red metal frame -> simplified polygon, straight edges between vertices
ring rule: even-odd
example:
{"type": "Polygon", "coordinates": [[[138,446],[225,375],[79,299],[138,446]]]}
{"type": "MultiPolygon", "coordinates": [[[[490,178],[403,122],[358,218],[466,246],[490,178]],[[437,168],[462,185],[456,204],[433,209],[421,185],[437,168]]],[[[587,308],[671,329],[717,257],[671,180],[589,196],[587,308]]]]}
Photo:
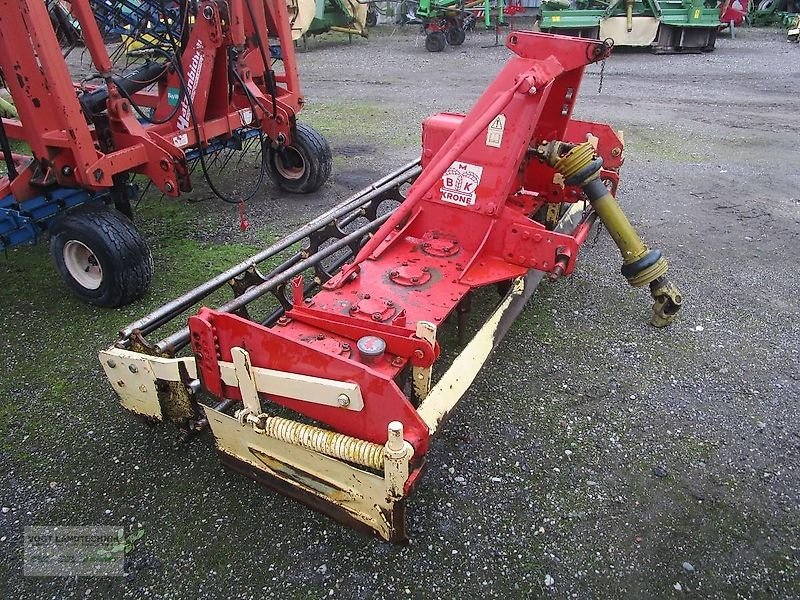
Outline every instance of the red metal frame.
{"type": "MultiPolygon", "coordinates": [[[[246,125],[257,125],[274,144],[290,144],[293,138],[296,115],[303,104],[286,4],[267,0],[206,0],[198,3],[198,15],[189,34],[186,49],[180,59],[194,103],[197,133],[188,107],[182,107],[169,122],[161,125],[143,125],[111,79],[112,66],[88,0],[71,0],[73,15],[80,23],[81,32],[94,65],[109,86],[107,130],[99,132],[83,113],[68,69],[43,0],[0,0],[0,64],[20,118],[2,120],[9,138],[28,142],[35,159],[22,167],[16,180],[0,179],[0,197],[12,193],[19,202],[41,193],[42,186],[56,185],[101,191],[113,187],[115,174],[130,173],[146,174],[165,195],[176,196],[189,187],[185,150],[206,146],[213,139],[230,137],[234,131],[246,125]],[[264,62],[255,40],[262,40],[267,58],[269,39],[277,38],[281,46],[283,73],[275,73],[264,62]],[[228,53],[233,49],[238,57],[234,67],[250,95],[236,82],[229,97],[228,53]],[[273,75],[278,86],[274,106],[267,79],[273,75]]],[[[136,104],[154,109],[156,118],[169,116],[174,107],[170,105],[169,90],[183,89],[175,72],[160,81],[156,93],[134,93],[136,104]]]]}
{"type": "Polygon", "coordinates": [[[738,0],[739,7],[732,6],[735,3],[731,0],[723,0],[719,6],[720,13],[721,29],[726,27],[733,23],[735,27],[739,27],[744,23],[748,13],[749,7],[749,0],[738,0]]]}
{"type": "Polygon", "coordinates": [[[270,395],[264,397],[344,433],[383,445],[389,421],[402,421],[406,439],[414,448],[416,462],[425,455],[429,442],[429,430],[397,383],[407,366],[427,367],[438,357],[438,348],[414,336],[417,321],[441,324],[473,289],[524,275],[530,268],[569,275],[592,222],[587,220],[570,235],[555,233],[530,217],[546,204],[582,201],[579,190],[564,185],[554,169],[536,160],[529,148],[550,140],[581,142],[596,139],[598,153],[605,161],[603,176],[611,190],[616,190],[617,171],[623,161],[622,142],[609,126],[570,119],[585,65],[605,57],[602,42],[544,34],[512,33],[506,45],[516,53],[468,115],[438,114],[423,124],[423,170],[401,205],[347,266],[314,297],[303,301],[299,282],[295,281],[294,307],[271,329],[234,315],[203,309],[189,321],[193,351],[204,388],[222,398],[239,398],[238,388],[222,383],[218,361],[231,361],[231,347],[247,348],[254,366],[359,383],[364,397],[364,410],[352,411],[270,395]],[[387,353],[375,363],[360,359],[355,342],[364,335],[379,336],[387,342],[387,353]]]}

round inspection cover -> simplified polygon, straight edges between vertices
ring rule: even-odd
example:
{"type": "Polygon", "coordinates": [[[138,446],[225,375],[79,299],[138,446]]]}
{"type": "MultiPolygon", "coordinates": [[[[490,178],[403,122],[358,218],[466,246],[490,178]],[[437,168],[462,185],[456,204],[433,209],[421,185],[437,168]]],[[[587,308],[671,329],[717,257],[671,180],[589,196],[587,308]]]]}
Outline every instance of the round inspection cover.
{"type": "Polygon", "coordinates": [[[453,234],[434,230],[426,232],[423,237],[421,248],[423,252],[429,255],[439,257],[448,257],[456,255],[460,250],[460,246],[459,242],[453,234]]]}
{"type": "Polygon", "coordinates": [[[399,285],[409,287],[415,287],[425,285],[431,278],[431,274],[428,267],[424,267],[414,264],[404,264],[388,272],[388,276],[391,281],[399,285]]]}

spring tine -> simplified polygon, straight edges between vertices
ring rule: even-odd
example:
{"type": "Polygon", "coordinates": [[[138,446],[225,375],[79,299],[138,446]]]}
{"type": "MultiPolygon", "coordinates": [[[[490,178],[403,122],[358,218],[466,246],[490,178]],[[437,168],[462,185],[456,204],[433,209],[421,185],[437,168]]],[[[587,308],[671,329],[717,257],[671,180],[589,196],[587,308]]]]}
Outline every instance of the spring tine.
{"type": "Polygon", "coordinates": [[[146,184],[143,190],[140,195],[140,199],[150,190],[153,184],[152,180],[148,179],[146,184]]]}
{"type": "Polygon", "coordinates": [[[235,165],[237,168],[240,166],[245,157],[245,153],[244,152],[240,152],[242,153],[239,153],[238,159],[235,165]]]}
{"type": "Polygon", "coordinates": [[[208,170],[215,166],[220,159],[220,155],[224,152],[221,150],[220,151],[214,152],[210,154],[206,153],[205,152],[205,156],[210,156],[210,162],[206,158],[206,166],[208,170]]]}

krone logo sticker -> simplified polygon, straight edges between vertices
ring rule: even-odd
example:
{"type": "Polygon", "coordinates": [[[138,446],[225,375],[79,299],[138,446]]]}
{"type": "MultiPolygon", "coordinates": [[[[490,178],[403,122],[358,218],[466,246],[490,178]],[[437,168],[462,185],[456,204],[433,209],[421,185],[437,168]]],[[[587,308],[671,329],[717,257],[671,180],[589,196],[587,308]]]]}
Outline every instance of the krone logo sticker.
{"type": "Polygon", "coordinates": [[[442,200],[448,202],[464,206],[470,206],[475,204],[476,200],[476,190],[481,180],[483,167],[462,162],[456,161],[446,170],[442,177],[442,186],[440,190],[442,200]]]}

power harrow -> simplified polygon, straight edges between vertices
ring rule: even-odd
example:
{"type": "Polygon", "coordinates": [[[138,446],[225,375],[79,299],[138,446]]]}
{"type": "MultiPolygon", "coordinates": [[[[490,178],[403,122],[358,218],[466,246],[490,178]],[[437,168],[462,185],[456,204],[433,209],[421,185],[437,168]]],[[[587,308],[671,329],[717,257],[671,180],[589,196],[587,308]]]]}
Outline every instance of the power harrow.
{"type": "Polygon", "coordinates": [[[514,55],[468,114],[440,113],[423,121],[421,158],[375,182],[279,242],[122,329],[118,342],[98,355],[103,369],[125,408],[150,420],[177,423],[186,438],[209,427],[224,464],[345,523],[396,543],[407,540],[404,521],[406,502],[423,471],[432,440],[544,277],[554,279],[572,274],[581,247],[598,218],[608,230],[622,254],[622,274],[633,287],[648,286],[654,302],[651,323],[662,328],[673,320],[683,300],[666,275],[667,264],[660,252],[644,245],[615,199],[623,157],[623,140],[609,125],[571,119],[585,66],[607,58],[610,48],[599,41],[514,31],[505,42],[514,55]],[[433,373],[441,354],[438,331],[449,317],[463,315],[475,290],[495,284],[505,294],[473,337],[443,373],[433,373]],[[214,308],[201,305],[230,285],[232,296],[214,308]]]}
{"type": "Polygon", "coordinates": [[[165,195],[173,198],[192,189],[191,172],[198,164],[214,196],[236,205],[255,196],[265,176],[290,193],[316,192],[330,174],[332,159],[328,145],[318,132],[296,120],[303,103],[286,3],[263,0],[144,0],[73,0],[59,4],[61,17],[52,19],[44,0],[26,0],[18,2],[0,1],[0,72],[13,100],[13,113],[0,119],[0,145],[7,175],[0,178],[0,250],[35,241],[47,232],[55,265],[70,288],[83,300],[101,306],[121,306],[144,294],[154,271],[150,251],[132,223],[132,201],[139,193],[133,177],[147,180],[165,195]],[[260,155],[260,173],[251,191],[234,194],[213,182],[209,169],[224,155],[223,167],[235,151],[244,156],[251,147],[260,155]],[[75,82],[65,56],[76,42],[62,32],[66,21],[73,25],[91,61],[91,70],[85,78],[75,82]],[[107,33],[124,32],[127,41],[109,54],[99,22],[107,33]],[[133,41],[138,53],[133,57],[128,51],[133,41]]]}

